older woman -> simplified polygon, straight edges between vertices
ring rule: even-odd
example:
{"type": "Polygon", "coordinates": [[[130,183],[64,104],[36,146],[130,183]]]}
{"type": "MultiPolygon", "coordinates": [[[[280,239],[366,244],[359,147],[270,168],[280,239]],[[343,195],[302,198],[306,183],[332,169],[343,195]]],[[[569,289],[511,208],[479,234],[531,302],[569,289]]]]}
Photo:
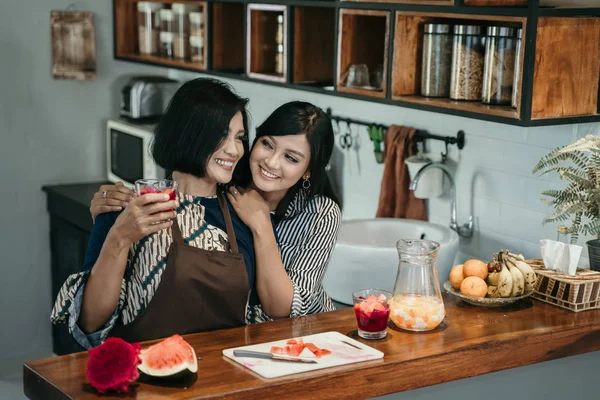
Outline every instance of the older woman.
{"type": "Polygon", "coordinates": [[[237,96],[223,82],[207,79],[198,79],[186,83],[176,92],[164,116],[156,129],[153,156],[157,163],[166,170],[173,171],[173,178],[178,184],[177,200],[170,202],[166,194],[146,194],[133,199],[123,212],[99,215],[96,219],[88,248],[87,265],[81,273],[70,276],[61,289],[52,312],[53,323],[68,321],[73,337],[86,348],[100,344],[107,336],[118,336],[130,341],[148,340],[172,335],[244,325],[247,305],[255,281],[254,251],[250,232],[230,210],[225,195],[217,186],[231,181],[235,166],[247,152],[247,129],[246,100],[237,96]]]}

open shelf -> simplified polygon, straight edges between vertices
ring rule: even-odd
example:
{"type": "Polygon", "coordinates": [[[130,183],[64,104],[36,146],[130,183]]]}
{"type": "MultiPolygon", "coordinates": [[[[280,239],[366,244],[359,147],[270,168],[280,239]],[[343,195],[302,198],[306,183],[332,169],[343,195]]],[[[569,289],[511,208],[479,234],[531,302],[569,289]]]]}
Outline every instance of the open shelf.
{"type": "Polygon", "coordinates": [[[204,64],[139,53],[137,0],[114,0],[114,58],[131,62],[205,73],[211,75],[347,98],[521,126],[540,126],[595,122],[600,122],[599,86],[600,68],[600,8],[539,7],[525,0],[355,0],[263,0],[266,4],[255,4],[248,0],[161,0],[161,4],[167,7],[174,3],[205,5],[204,64]],[[519,102],[516,108],[442,98],[420,96],[422,55],[423,25],[430,22],[511,26],[523,29],[520,76],[518,80],[519,102]],[[347,73],[351,65],[367,65],[372,85],[374,68],[381,66],[378,78],[382,81],[381,90],[346,86],[347,73]],[[283,17],[283,33],[278,46],[278,15],[283,17]],[[279,61],[280,74],[276,72],[276,57],[279,61]],[[277,57],[277,47],[284,51],[277,57]]]}
{"type": "Polygon", "coordinates": [[[157,54],[140,54],[139,49],[139,43],[137,13],[137,0],[114,0],[115,14],[115,24],[114,28],[115,40],[115,57],[122,59],[136,60],[141,62],[191,70],[203,71],[207,69],[207,49],[208,45],[207,26],[208,26],[206,17],[208,10],[207,1],[189,1],[165,0],[158,2],[168,7],[174,3],[182,3],[195,5],[201,7],[204,15],[204,22],[203,53],[202,62],[193,62],[189,59],[164,58],[157,54]]]}
{"type": "Polygon", "coordinates": [[[385,98],[387,94],[387,74],[390,16],[390,12],[384,11],[353,9],[340,9],[339,21],[338,46],[337,91],[359,94],[365,96],[385,98]],[[381,90],[373,90],[355,87],[347,87],[347,80],[351,79],[350,72],[351,66],[362,64],[367,66],[371,86],[375,83],[373,78],[377,70],[381,71],[381,90]]]}
{"type": "Polygon", "coordinates": [[[240,73],[244,71],[244,43],[245,39],[244,24],[245,13],[244,4],[240,3],[226,2],[211,2],[212,12],[211,32],[212,36],[211,45],[211,69],[218,71],[236,72],[240,73]]]}
{"type": "Polygon", "coordinates": [[[318,7],[294,7],[293,54],[293,70],[292,83],[316,86],[332,86],[334,81],[335,41],[335,9],[318,7]]]}
{"type": "Polygon", "coordinates": [[[279,82],[287,82],[287,43],[288,39],[287,14],[287,7],[282,5],[260,4],[247,4],[247,44],[248,54],[246,68],[247,75],[254,78],[279,82]],[[278,17],[283,17],[283,43],[277,44],[278,24],[278,17]],[[281,57],[280,63],[281,67],[279,72],[277,71],[278,57],[281,57]],[[281,50],[278,55],[278,47],[281,46],[281,50]]]}
{"type": "MultiPolygon", "coordinates": [[[[522,42],[525,43],[526,37],[526,19],[522,17],[516,17],[477,15],[406,12],[396,12],[392,75],[392,91],[391,96],[394,100],[478,113],[509,118],[520,119],[520,98],[516,109],[506,106],[499,106],[489,105],[478,102],[452,100],[448,98],[421,97],[421,72],[423,45],[423,26],[427,23],[445,23],[453,25],[465,23],[479,25],[499,25],[519,28],[523,28],[522,42]]],[[[522,53],[519,62],[521,66],[518,70],[523,71],[524,58],[522,53]]],[[[519,94],[522,80],[522,75],[518,78],[519,94]]]]}

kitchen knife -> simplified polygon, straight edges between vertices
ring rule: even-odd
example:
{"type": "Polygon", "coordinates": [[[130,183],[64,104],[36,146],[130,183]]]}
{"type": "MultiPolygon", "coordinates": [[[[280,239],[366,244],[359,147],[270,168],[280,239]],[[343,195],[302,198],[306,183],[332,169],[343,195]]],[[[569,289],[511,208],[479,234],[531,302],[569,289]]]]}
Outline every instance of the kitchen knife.
{"type": "Polygon", "coordinates": [[[317,361],[310,359],[293,357],[285,355],[279,354],[275,354],[267,352],[262,352],[246,350],[234,350],[233,355],[237,357],[247,357],[269,359],[280,361],[298,362],[305,363],[317,363],[317,361]]]}

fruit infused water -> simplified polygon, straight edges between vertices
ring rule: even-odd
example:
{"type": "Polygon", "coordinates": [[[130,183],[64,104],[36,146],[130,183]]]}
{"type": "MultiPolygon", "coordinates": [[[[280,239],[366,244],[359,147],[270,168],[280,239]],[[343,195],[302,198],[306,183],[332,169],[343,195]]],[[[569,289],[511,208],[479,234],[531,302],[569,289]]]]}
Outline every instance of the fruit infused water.
{"type": "Polygon", "coordinates": [[[390,317],[395,325],[401,329],[420,332],[436,329],[445,317],[445,310],[441,294],[436,264],[437,256],[440,247],[439,243],[428,240],[406,240],[402,239],[397,242],[397,248],[399,256],[399,264],[393,296],[390,302],[390,317]]]}
{"type": "Polygon", "coordinates": [[[390,312],[389,301],[392,295],[391,293],[383,290],[371,289],[356,291],[353,295],[354,309],[358,327],[358,333],[360,337],[367,339],[379,339],[385,337],[387,333],[386,330],[390,312]]]}
{"type": "Polygon", "coordinates": [[[437,297],[416,295],[397,295],[391,300],[389,305],[390,309],[390,317],[395,325],[402,329],[413,331],[427,331],[435,329],[443,320],[445,316],[445,310],[443,302],[437,297]]]}
{"type": "Polygon", "coordinates": [[[135,181],[136,192],[138,196],[150,193],[164,193],[169,195],[169,200],[176,200],[177,182],[175,181],[164,179],[141,179],[135,181]]]}

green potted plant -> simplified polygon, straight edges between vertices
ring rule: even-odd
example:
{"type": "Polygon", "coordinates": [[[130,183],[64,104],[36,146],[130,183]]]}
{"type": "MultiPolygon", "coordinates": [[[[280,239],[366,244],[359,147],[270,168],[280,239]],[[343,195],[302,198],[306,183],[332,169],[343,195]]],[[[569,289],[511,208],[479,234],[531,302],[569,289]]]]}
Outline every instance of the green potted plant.
{"type": "Polygon", "coordinates": [[[594,235],[598,238],[586,242],[588,249],[591,269],[600,270],[600,136],[588,135],[574,143],[555,149],[541,159],[533,170],[534,174],[538,173],[542,175],[552,172],[558,173],[561,179],[567,181],[567,186],[561,190],[547,190],[542,193],[546,198],[541,201],[554,207],[554,213],[544,219],[542,223],[563,222],[571,218],[571,225],[568,232],[571,236],[571,244],[576,244],[580,235],[594,235]]]}

